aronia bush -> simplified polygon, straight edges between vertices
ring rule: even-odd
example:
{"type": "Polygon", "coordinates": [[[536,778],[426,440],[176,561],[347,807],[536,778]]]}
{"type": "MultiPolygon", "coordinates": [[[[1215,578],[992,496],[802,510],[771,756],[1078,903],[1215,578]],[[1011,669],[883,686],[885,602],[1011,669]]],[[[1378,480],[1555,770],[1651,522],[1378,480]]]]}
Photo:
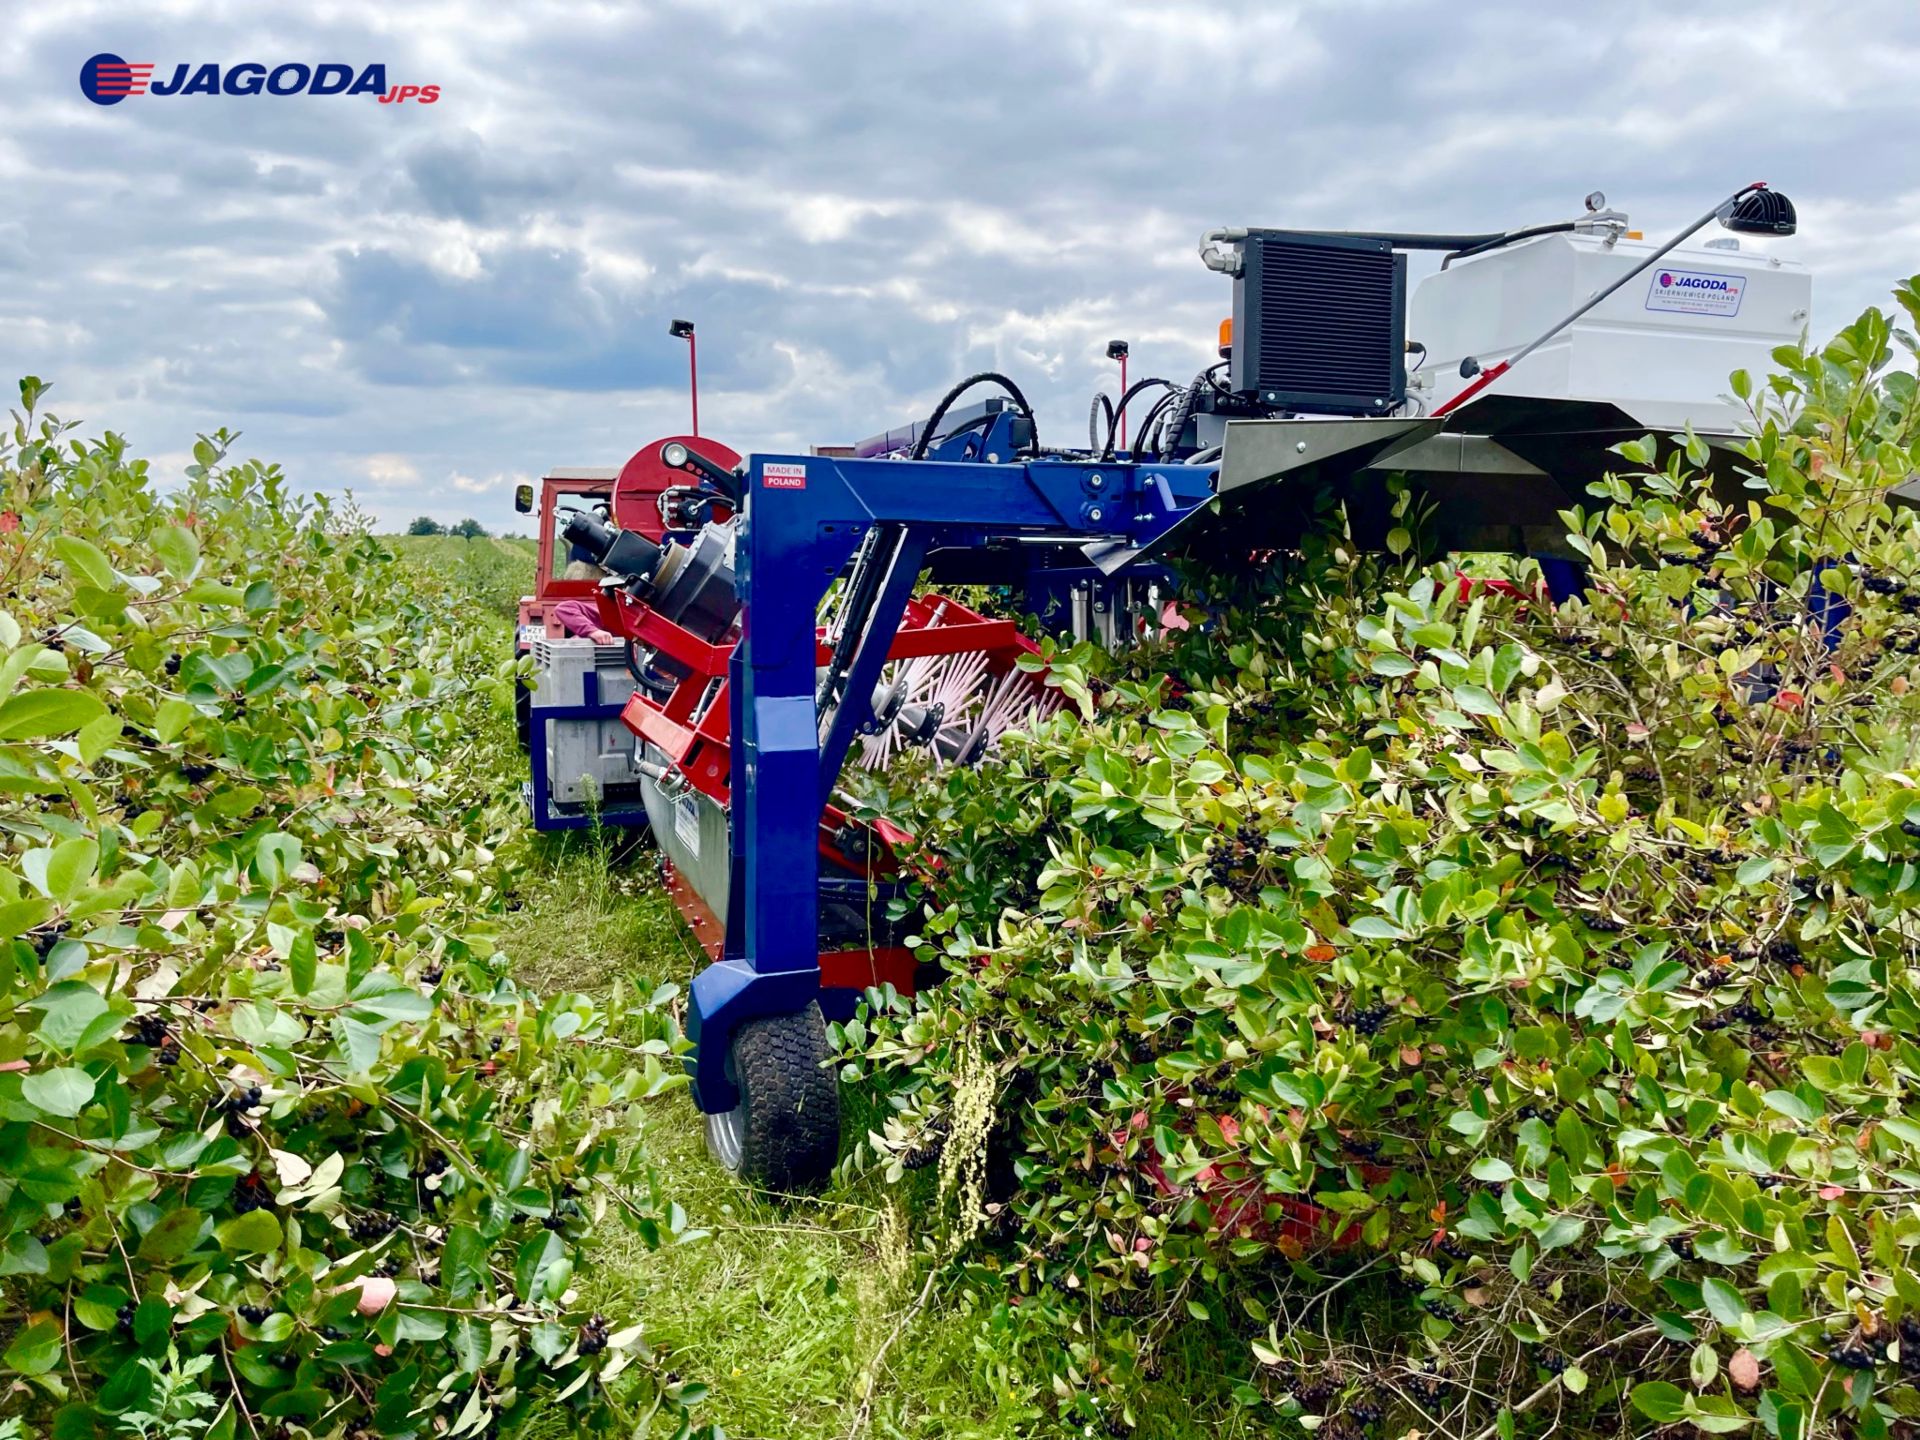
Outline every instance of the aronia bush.
{"type": "MultiPolygon", "coordinates": [[[[1242,1337],[1236,1392],[1256,1425],[1332,1436],[1759,1433],[1774,1437],[1909,1434],[1920,1407],[1920,973],[1914,966],[1920,883],[1920,524],[1894,491],[1920,469],[1911,338],[1871,311],[1823,348],[1779,351],[1777,377],[1732,381],[1753,418],[1730,484],[1704,481],[1709,452],[1691,435],[1622,445],[1620,472],[1564,520],[1589,573],[1584,598],[1561,604],[1459,586],[1454,564],[1419,562],[1417,498],[1401,491],[1405,558],[1355,553],[1335,511],[1302,553],[1234,596],[1213,576],[1204,626],[1107,667],[1088,655],[1056,656],[1056,676],[1086,712],[1009,743],[997,763],[891,797],[938,863],[920,934],[953,972],[943,989],[843,1027],[850,1072],[877,1077],[892,1106],[864,1149],[897,1180],[932,1162],[963,1284],[1052,1376],[1044,1401],[1065,1422],[1129,1430],[1139,1389],[1193,1326],[1242,1337]]],[[[1895,296],[1920,318],[1920,279],[1895,296]]]]}
{"type": "Polygon", "coordinates": [[[687,1222],[634,1158],[631,1107],[676,1083],[670,1020],[648,1001],[525,994],[510,980],[494,929],[520,824],[500,786],[501,707],[514,682],[494,617],[415,582],[350,513],[295,494],[277,467],[226,463],[227,435],[201,438],[184,484],[165,490],[114,434],[86,442],[37,410],[43,386],[29,378],[0,457],[0,1412],[58,1438],[129,1433],[224,1437],[468,1435],[493,1431],[544,1404],[571,1408],[580,1426],[688,1434],[695,1390],[658,1370],[636,1317],[580,1314],[571,1287],[580,1237],[602,1218],[633,1222],[650,1244],[672,1243],[687,1222]]]}

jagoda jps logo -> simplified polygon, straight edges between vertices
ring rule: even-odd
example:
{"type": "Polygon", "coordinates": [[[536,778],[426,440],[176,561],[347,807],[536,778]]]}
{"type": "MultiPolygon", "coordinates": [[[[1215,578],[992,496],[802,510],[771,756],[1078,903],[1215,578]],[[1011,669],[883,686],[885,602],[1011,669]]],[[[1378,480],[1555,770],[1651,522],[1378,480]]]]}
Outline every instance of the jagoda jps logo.
{"type": "Polygon", "coordinates": [[[81,68],[79,82],[83,94],[96,105],[111,106],[131,97],[220,96],[375,96],[380,104],[435,103],[440,97],[439,85],[388,85],[385,64],[374,63],[361,67],[335,62],[314,63],[290,62],[271,66],[250,62],[233,64],[180,62],[167,71],[158,71],[154,62],[130,62],[115,54],[103,52],[90,57],[81,68]]]}

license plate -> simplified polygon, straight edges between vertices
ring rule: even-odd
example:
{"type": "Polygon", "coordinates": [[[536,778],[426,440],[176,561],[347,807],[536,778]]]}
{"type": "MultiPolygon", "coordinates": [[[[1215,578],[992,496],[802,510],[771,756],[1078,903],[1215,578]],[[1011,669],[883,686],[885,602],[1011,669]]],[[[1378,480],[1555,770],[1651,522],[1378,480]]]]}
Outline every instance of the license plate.
{"type": "Polygon", "coordinates": [[[539,640],[545,638],[545,629],[543,625],[537,624],[526,624],[519,627],[518,637],[520,646],[530,646],[539,640]]]}

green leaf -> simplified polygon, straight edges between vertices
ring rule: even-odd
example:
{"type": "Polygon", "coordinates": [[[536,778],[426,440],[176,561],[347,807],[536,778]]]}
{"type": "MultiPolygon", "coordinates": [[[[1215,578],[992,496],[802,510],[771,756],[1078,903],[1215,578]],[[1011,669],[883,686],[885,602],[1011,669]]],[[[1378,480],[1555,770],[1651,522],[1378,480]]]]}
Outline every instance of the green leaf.
{"type": "Polygon", "coordinates": [[[42,1042],[62,1051],[70,1052],[96,1019],[108,1011],[108,1003],[91,985],[76,980],[57,983],[31,1002],[31,1007],[43,1013],[35,1032],[42,1042]]]}
{"type": "Polygon", "coordinates": [[[346,1016],[336,1018],[337,1031],[347,1051],[350,1063],[355,1073],[365,1073],[379,1062],[382,1050],[382,1030],[346,1016]]]}
{"type": "Polygon", "coordinates": [[[1735,876],[1736,882],[1743,887],[1753,887],[1763,882],[1772,875],[1777,863],[1773,857],[1755,857],[1747,860],[1738,867],[1735,876]]]}
{"type": "Polygon", "coordinates": [[[1699,1430],[1709,1433],[1733,1433],[1751,1424],[1751,1417],[1732,1409],[1729,1404],[1713,1396],[1697,1401],[1690,1398],[1687,1407],[1687,1416],[1699,1430]]]}
{"type": "Polygon", "coordinates": [[[48,738],[72,733],[106,713],[106,706],[93,694],[84,690],[44,688],[31,690],[12,696],[0,705],[0,741],[48,738]]]}
{"type": "Polygon", "coordinates": [[[415,1022],[425,1020],[433,1013],[432,999],[411,987],[391,990],[355,1001],[355,1015],[371,1014],[387,1022],[415,1022]]]}
{"type": "Polygon", "coordinates": [[[114,744],[121,739],[123,726],[119,718],[110,712],[101,715],[81,728],[76,741],[82,760],[89,766],[96,764],[114,744]]]}
{"type": "Polygon", "coordinates": [[[205,1215],[198,1209],[183,1207],[165,1214],[142,1238],[138,1252],[141,1259],[166,1264],[178,1259],[193,1246],[205,1221],[205,1215]]]}
{"type": "Polygon", "coordinates": [[[540,1297],[542,1282],[547,1273],[565,1258],[565,1247],[558,1237],[549,1231],[544,1231],[522,1244],[515,1266],[515,1289],[521,1299],[530,1303],[540,1297]]]}
{"type": "Polygon", "coordinates": [[[286,957],[290,974],[296,994],[305,995],[312,990],[316,980],[318,967],[317,947],[311,930],[301,929],[294,938],[286,957]]]}
{"type": "Polygon", "coordinates": [[[1635,1408],[1657,1424],[1670,1424],[1680,1419],[1685,1414],[1688,1396],[1677,1386],[1661,1380],[1636,1384],[1631,1393],[1631,1400],[1635,1408]]]}
{"type": "Polygon", "coordinates": [[[254,1210],[221,1223],[216,1229],[216,1238],[221,1249],[236,1253],[270,1253],[280,1246],[283,1234],[281,1224],[274,1212],[264,1208],[254,1210]]]}
{"type": "Polygon", "coordinates": [[[45,888],[50,897],[60,903],[69,903],[92,878],[98,861],[99,845],[91,839],[75,838],[63,842],[54,848],[45,873],[45,888]]]}
{"type": "Polygon", "coordinates": [[[1702,1282],[1702,1296],[1708,1310],[1720,1324],[1731,1327],[1739,1324],[1746,1312],[1746,1307],[1739,1293],[1731,1284],[1717,1277],[1710,1277],[1702,1282]]]}
{"type": "MultiPolygon", "coordinates": [[[[454,1325],[450,1338],[450,1344],[460,1368],[464,1373],[476,1374],[485,1362],[486,1344],[480,1327],[471,1321],[462,1320],[454,1325]]],[[[536,1326],[535,1339],[537,1344],[539,1331],[536,1326]]],[[[544,1357],[548,1359],[557,1358],[557,1355],[544,1357]]]]}
{"type": "Polygon", "coordinates": [[[253,1330],[262,1342],[272,1344],[283,1342],[295,1334],[296,1326],[291,1315],[283,1311],[277,1311],[270,1316],[253,1330]]]}
{"type": "Polygon", "coordinates": [[[152,1393],[154,1380],[153,1371],[143,1364],[129,1363],[118,1367],[100,1393],[98,1399],[99,1408],[109,1414],[119,1414],[145,1405],[152,1393]]]}
{"type": "Polygon", "coordinates": [[[1489,1123],[1486,1119],[1470,1111],[1460,1110],[1450,1114],[1447,1121],[1449,1128],[1471,1140],[1478,1140],[1486,1133],[1489,1123]]]}
{"type": "Polygon", "coordinates": [[[1586,1222],[1577,1216],[1560,1216],[1551,1221],[1540,1233],[1539,1242],[1543,1252],[1573,1244],[1585,1232],[1586,1222]]]}
{"type": "Polygon", "coordinates": [[[78,1116],[92,1101],[96,1086],[95,1080],[84,1070],[74,1067],[62,1067],[55,1069],[30,1073],[21,1082],[21,1092],[27,1102],[46,1114],[66,1118],[78,1116]]]}
{"type": "Polygon", "coordinates": [[[1453,687],[1451,693],[1456,706],[1463,714],[1483,716],[1498,716],[1504,714],[1503,709],[1490,693],[1478,686],[1464,684],[1453,687]]]}
{"type": "Polygon", "coordinates": [[[270,889],[275,888],[301,863],[302,847],[297,837],[276,831],[262,836],[256,844],[255,864],[261,883],[270,889]]]}
{"type": "Polygon", "coordinates": [[[1554,1126],[1555,1141],[1572,1165],[1578,1167],[1585,1164],[1589,1155],[1593,1152],[1592,1138],[1579,1115],[1572,1107],[1562,1110],[1554,1126]]]}
{"type": "Polygon", "coordinates": [[[1766,1092],[1763,1098],[1765,1104],[1776,1112],[1803,1123],[1810,1123],[1817,1118],[1818,1112],[1804,1100],[1791,1092],[1779,1089],[1773,1089],[1766,1092]]]}
{"type": "Polygon", "coordinates": [[[96,1331],[111,1331],[117,1324],[117,1310],[129,1297],[124,1289],[106,1286],[89,1286],[83,1294],[76,1296],[73,1302],[74,1315],[84,1326],[96,1331]]]}
{"type": "Polygon", "coordinates": [[[152,534],[151,543],[155,552],[170,573],[181,579],[189,578],[200,557],[200,545],[191,532],[182,526],[170,525],[161,528],[152,534]]]}
{"type": "Polygon", "coordinates": [[[182,597],[191,603],[237,605],[243,602],[244,594],[238,587],[209,579],[203,578],[192,583],[182,597]]]}
{"type": "Polygon", "coordinates": [[[485,1281],[487,1249],[477,1230],[470,1226],[456,1225],[449,1230],[441,1256],[442,1281],[452,1299],[463,1299],[476,1292],[485,1281]]]}
{"type": "Polygon", "coordinates": [[[23,934],[43,923],[54,913],[52,902],[38,896],[0,903],[0,939],[9,939],[23,934]]]}
{"type": "Polygon", "coordinates": [[[201,715],[197,708],[183,699],[173,697],[164,701],[157,710],[153,726],[154,735],[164,743],[170,743],[179,737],[190,723],[201,715]]]}
{"type": "Polygon", "coordinates": [[[77,535],[61,535],[53,541],[54,552],[76,577],[103,591],[110,591],[118,587],[118,578],[113,566],[106,555],[91,542],[77,535]]]}
{"type": "Polygon", "coordinates": [[[52,1370],[59,1359],[63,1347],[60,1327],[52,1320],[41,1320],[28,1325],[19,1331],[4,1353],[5,1363],[16,1372],[26,1375],[40,1375],[52,1370]]]}
{"type": "Polygon", "coordinates": [[[1840,1214],[1834,1213],[1828,1216],[1826,1229],[1829,1248],[1838,1262],[1851,1274],[1858,1274],[1861,1268],[1859,1253],[1845,1222],[1840,1214]]]}
{"type": "Polygon", "coordinates": [[[1369,915],[1356,918],[1350,925],[1350,929],[1353,934],[1366,938],[1388,940],[1395,940],[1404,938],[1401,931],[1390,921],[1383,917],[1369,915]]]}

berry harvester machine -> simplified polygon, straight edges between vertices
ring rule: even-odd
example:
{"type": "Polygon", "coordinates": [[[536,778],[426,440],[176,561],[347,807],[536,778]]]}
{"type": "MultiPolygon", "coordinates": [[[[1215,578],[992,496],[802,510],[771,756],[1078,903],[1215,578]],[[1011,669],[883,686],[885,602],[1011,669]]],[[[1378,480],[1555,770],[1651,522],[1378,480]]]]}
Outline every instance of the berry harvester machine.
{"type": "MultiPolygon", "coordinates": [[[[1771,350],[1804,330],[1811,286],[1801,266],[1721,240],[1693,249],[1684,243],[1715,219],[1738,236],[1791,236],[1794,209],[1778,191],[1746,185],[1663,246],[1645,242],[1596,193],[1578,220],[1473,236],[1226,229],[1203,238],[1202,261],[1233,280],[1233,317],[1222,360],[1184,384],[1141,380],[1114,406],[1095,398],[1087,447],[1042,447],[1026,397],[1002,375],[975,375],[952,389],[925,422],[864,441],[852,455],[753,455],[730,467],[687,441],[662,444],[658,460],[678,478],[658,491],[659,533],[577,511],[564,524],[566,541],[607,568],[598,599],[607,630],[622,638],[633,691],[621,716],[636,738],[641,793],[682,909],[711,958],[691,984],[689,1069],[713,1154],[756,1184],[783,1190],[820,1182],[838,1160],[840,1109],[823,1022],[850,1014],[863,986],[925,979],[879,917],[899,881],[893,826],[856,823],[836,801],[843,765],[924,745],[934,765],[976,761],[1004,731],[1052,705],[1025,638],[917,582],[1007,584],[1038,614],[1055,605],[1067,628],[1120,643],[1158,623],[1156,554],[1177,548],[1211,566],[1266,565],[1291,546],[1329,491],[1345,503],[1357,543],[1379,546],[1394,523],[1386,479],[1401,473],[1426,493],[1442,547],[1554,555],[1558,514],[1609,468],[1608,446],[1656,428],[1732,436],[1741,418],[1724,393],[1731,370],[1766,367],[1771,350]],[[1449,252],[1408,303],[1407,251],[1449,252]],[[1116,414],[1143,396],[1153,399],[1128,449],[1115,447],[1116,414]],[[962,407],[964,393],[987,385],[1003,393],[962,407]]],[[[1566,563],[1548,573],[1557,591],[1578,581],[1566,563]]]]}

